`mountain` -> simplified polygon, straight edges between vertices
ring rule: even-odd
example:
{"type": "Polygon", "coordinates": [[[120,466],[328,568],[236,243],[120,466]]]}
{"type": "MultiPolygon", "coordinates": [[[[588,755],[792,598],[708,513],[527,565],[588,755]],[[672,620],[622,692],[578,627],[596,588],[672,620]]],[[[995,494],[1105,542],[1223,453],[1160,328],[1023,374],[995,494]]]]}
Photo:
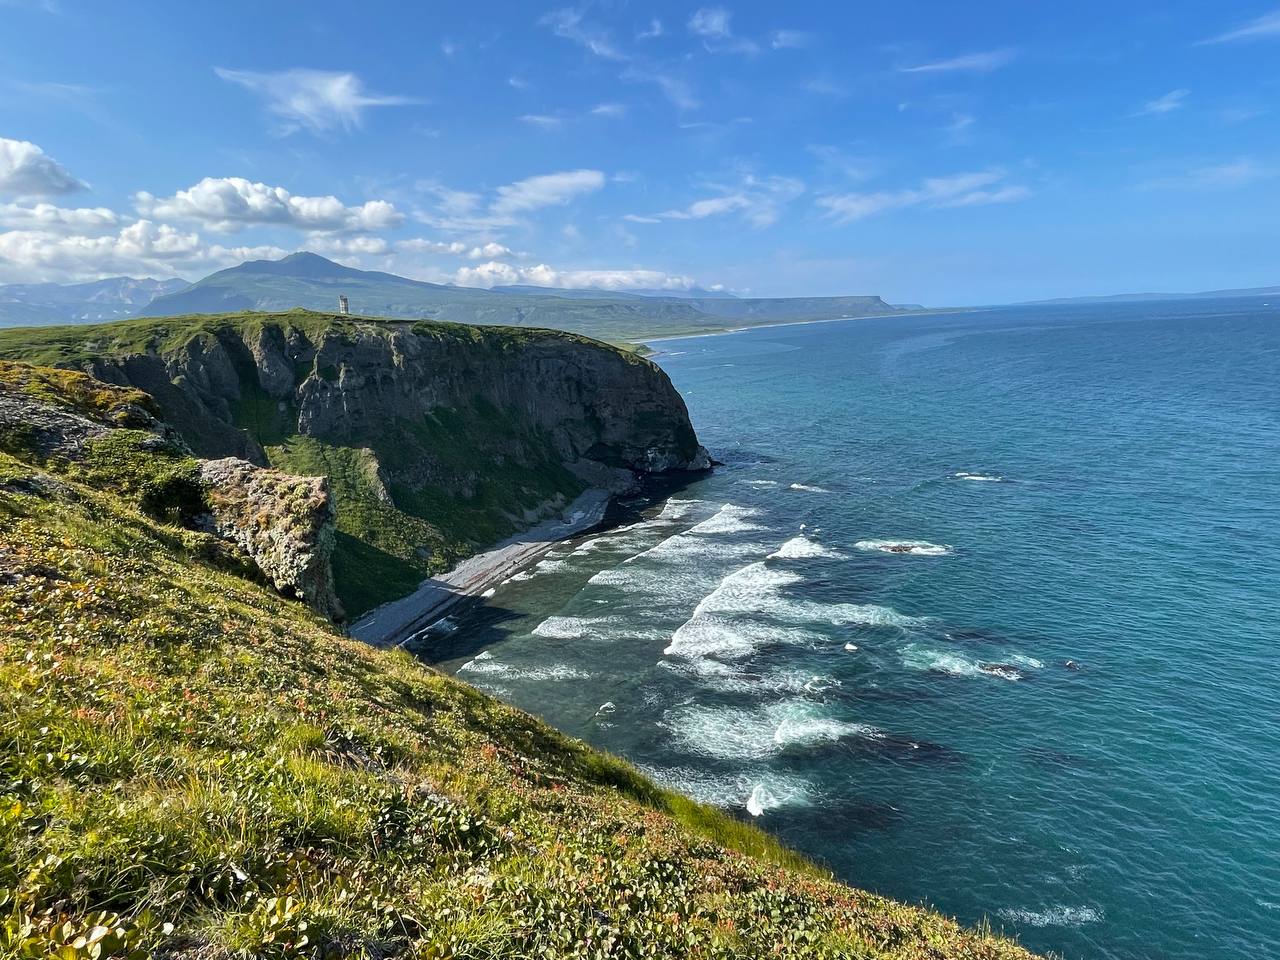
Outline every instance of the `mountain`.
{"type": "MultiPolygon", "coordinates": [[[[246,443],[272,439],[263,430],[303,427],[302,411],[345,397],[363,417],[345,449],[361,452],[373,419],[397,396],[422,417],[428,373],[471,372],[452,365],[471,359],[491,375],[508,363],[557,381],[596,361],[620,375],[604,394],[647,384],[653,397],[668,396],[655,370],[606,348],[565,338],[396,324],[378,328],[308,315],[177,322],[140,321],[2,339],[6,353],[23,350],[157,385],[164,398],[69,370],[0,362],[0,769],[0,878],[4,881],[0,953],[13,958],[552,958],[587,957],[943,960],[1034,960],[984,925],[970,932],[938,914],[846,887],[751,824],[658,786],[637,769],[405,654],[357,643],[296,598],[322,607],[324,576],[289,577],[342,543],[342,483],[381,483],[382,469],[359,458],[325,476],[298,476],[240,461],[200,461],[184,441],[198,413],[240,420],[246,443]],[[162,359],[187,367],[181,384],[169,380],[162,359]],[[397,350],[424,367],[380,365],[397,350]]],[[[655,424],[627,420],[627,396],[618,395],[598,428],[654,430],[655,424]]],[[[439,464],[465,474],[471,434],[441,448],[439,464]]],[[[381,495],[406,497],[407,464],[379,462],[396,473],[381,495]]],[[[507,439],[508,420],[482,424],[488,441],[507,439]]],[[[437,437],[446,413],[427,414],[417,425],[437,437]]],[[[571,396],[549,398],[561,413],[573,413],[571,396]]]]}
{"type": "Polygon", "coordinates": [[[1280,296],[1280,286],[1228,289],[1190,293],[1138,293],[1051,299],[1030,302],[1026,305],[1106,304],[1111,303],[1185,300],[1242,298],[1268,296],[1280,296]]]}
{"type": "Polygon", "coordinates": [[[334,311],[340,294],[347,297],[354,315],[562,329],[612,341],[632,341],[651,337],[714,332],[737,326],[901,312],[877,297],[745,299],[713,295],[694,298],[525,287],[489,290],[416,281],[382,272],[356,270],[304,251],[276,261],[255,260],[213,274],[175,294],[159,297],[140,311],[140,316],[157,316],[251,311],[279,312],[296,307],[322,311],[334,311]]]}
{"type": "Polygon", "coordinates": [[[289,473],[330,476],[336,501],[338,541],[333,555],[336,594],[350,617],[412,591],[423,579],[561,509],[591,486],[617,492],[630,489],[641,476],[708,467],[680,396],[660,368],[630,352],[569,333],[433,322],[365,321],[297,310],[280,314],[240,314],[130,320],[112,324],[0,331],[0,358],[86,369],[102,380],[146,390],[194,454],[211,459],[234,457],[289,473]]]}
{"type": "Polygon", "coordinates": [[[99,322],[131,316],[144,308],[157,297],[173,294],[189,286],[188,281],[177,279],[163,280],[116,277],[91,282],[68,284],[45,283],[0,285],[0,326],[37,325],[76,322],[99,322]]]}

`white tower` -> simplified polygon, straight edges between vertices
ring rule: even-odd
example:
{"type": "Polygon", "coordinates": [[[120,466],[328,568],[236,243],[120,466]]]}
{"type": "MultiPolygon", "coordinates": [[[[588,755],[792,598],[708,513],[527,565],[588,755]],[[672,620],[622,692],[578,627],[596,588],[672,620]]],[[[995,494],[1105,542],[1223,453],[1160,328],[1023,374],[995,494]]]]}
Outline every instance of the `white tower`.
{"type": "Polygon", "coordinates": [[[348,298],[344,295],[340,295],[338,299],[338,311],[340,315],[349,315],[349,307],[348,298]]]}

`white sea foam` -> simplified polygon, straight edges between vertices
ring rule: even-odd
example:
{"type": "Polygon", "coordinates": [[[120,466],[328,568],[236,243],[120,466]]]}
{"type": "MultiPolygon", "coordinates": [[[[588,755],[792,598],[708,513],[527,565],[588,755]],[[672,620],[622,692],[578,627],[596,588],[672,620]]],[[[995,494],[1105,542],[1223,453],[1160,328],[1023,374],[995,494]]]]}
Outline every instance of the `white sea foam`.
{"type": "Polygon", "coordinates": [[[754,784],[745,804],[746,811],[754,817],[759,817],[770,810],[790,806],[808,806],[812,802],[804,781],[796,778],[786,778],[778,776],[770,776],[754,784]]]}
{"type": "Polygon", "coordinates": [[[936,544],[924,541],[867,539],[859,541],[853,546],[861,550],[921,556],[946,556],[953,554],[953,548],[947,545],[936,544]]]}
{"type": "Polygon", "coordinates": [[[578,639],[593,634],[608,618],[590,618],[567,616],[550,616],[541,622],[531,631],[533,635],[551,639],[578,639]]]}
{"type": "Polygon", "coordinates": [[[789,489],[796,491],[825,494],[833,492],[821,486],[798,483],[793,483],[789,485],[789,489]]]}
{"type": "Polygon", "coordinates": [[[884,735],[869,725],[841,721],[826,714],[823,706],[808,700],[787,700],[752,709],[693,705],[668,711],[663,721],[680,745],[693,753],[718,759],[738,761],[761,760],[789,749],[803,748],[852,737],[878,738],[884,735]]]}
{"type": "Polygon", "coordinates": [[[1104,916],[1100,910],[1087,906],[1079,906],[1057,905],[1040,911],[1012,908],[1005,908],[998,911],[999,915],[1007,921],[1036,927],[1057,926],[1077,927],[1101,921],[1104,916]]]}
{"type": "Polygon", "coordinates": [[[482,592],[481,597],[484,599],[492,598],[496,592],[496,588],[489,588],[482,592]]]}
{"type": "Polygon", "coordinates": [[[461,667],[457,672],[478,675],[485,678],[500,677],[510,680],[561,681],[589,679],[590,675],[578,668],[569,665],[552,663],[535,668],[521,669],[507,663],[496,660],[490,651],[485,651],[461,667]]]}
{"type": "Polygon", "coordinates": [[[808,671],[783,669],[757,672],[741,669],[735,665],[704,657],[698,657],[686,660],[663,660],[658,665],[707,689],[719,692],[745,694],[755,696],[768,693],[784,695],[818,695],[842,685],[838,679],[824,674],[815,674],[808,671]]]}
{"type": "Polygon", "coordinates": [[[923,671],[944,673],[959,677],[970,677],[989,676],[1010,681],[1017,681],[1023,678],[1021,667],[1034,667],[1042,664],[1032,658],[1013,656],[1002,662],[990,662],[974,660],[955,653],[936,649],[923,644],[910,644],[903,652],[903,664],[910,668],[923,671]]]}
{"type": "Polygon", "coordinates": [[[688,531],[692,534],[705,535],[721,535],[760,530],[760,526],[749,521],[759,514],[757,510],[733,504],[725,504],[714,516],[697,524],[688,531]]]}
{"type": "Polygon", "coordinates": [[[852,625],[907,628],[924,625],[929,622],[929,618],[905,615],[889,607],[875,604],[855,604],[845,603],[829,604],[807,601],[800,601],[788,605],[788,611],[793,615],[802,615],[812,620],[829,622],[833,625],[852,625]]]}
{"type": "Polygon", "coordinates": [[[779,485],[778,481],[766,479],[750,479],[739,481],[746,485],[758,487],[775,487],[779,485]]]}
{"type": "Polygon", "coordinates": [[[838,551],[814,541],[803,535],[799,535],[786,542],[776,551],[768,556],[772,559],[838,558],[842,555],[838,551]]]}
{"type": "Polygon", "coordinates": [[[956,472],[952,476],[957,479],[970,481],[989,482],[1004,482],[1004,478],[1000,475],[965,472],[956,472]]]}
{"type": "Polygon", "coordinates": [[[782,587],[798,582],[801,578],[797,574],[771,568],[761,561],[756,561],[729,574],[698,603],[688,620],[673,633],[665,654],[685,657],[716,656],[733,659],[747,656],[758,646],[767,642],[806,640],[809,636],[801,631],[752,621],[749,614],[767,612],[785,604],[777,594],[782,587]]]}

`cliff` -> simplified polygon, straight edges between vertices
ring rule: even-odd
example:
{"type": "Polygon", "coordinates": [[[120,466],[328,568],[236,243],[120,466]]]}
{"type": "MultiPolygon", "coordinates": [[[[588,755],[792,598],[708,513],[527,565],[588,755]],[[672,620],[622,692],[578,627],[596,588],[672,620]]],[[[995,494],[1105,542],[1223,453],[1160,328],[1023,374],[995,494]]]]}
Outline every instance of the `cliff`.
{"type": "Polygon", "coordinates": [[[410,591],[425,577],[561,509],[588,486],[627,490],[648,474],[708,468],[682,400],[662,370],[633,353],[560,331],[346,318],[303,311],[136,321],[105,325],[0,331],[0,357],[84,370],[100,380],[145,391],[198,457],[232,457],[295,474],[327,476],[334,494],[337,520],[334,569],[336,592],[350,616],[410,591]]]}
{"type": "MultiPolygon", "coordinates": [[[[156,422],[152,401],[135,389],[109,386],[78,373],[0,364],[0,409],[14,412],[0,436],[0,956],[222,960],[240,957],[545,958],[620,957],[811,960],[1031,960],[1027,952],[985,930],[969,931],[934,913],[845,887],[756,828],[658,787],[633,768],[410,658],[349,640],[325,619],[269,588],[237,549],[187,525],[206,510],[204,479],[225,493],[226,520],[292,501],[306,514],[323,517],[322,483],[276,477],[245,462],[200,464],[156,422]]],[[[173,389],[203,403],[202,392],[175,379],[173,389]]],[[[627,443],[598,440],[622,458],[627,443]]]]}

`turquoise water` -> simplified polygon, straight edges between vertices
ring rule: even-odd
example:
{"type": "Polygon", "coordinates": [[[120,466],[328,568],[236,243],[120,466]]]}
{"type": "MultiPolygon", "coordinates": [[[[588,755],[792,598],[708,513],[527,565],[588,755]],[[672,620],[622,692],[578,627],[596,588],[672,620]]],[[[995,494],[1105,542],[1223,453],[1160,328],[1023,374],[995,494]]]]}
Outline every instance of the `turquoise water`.
{"type": "Polygon", "coordinates": [[[1233,300],[1108,306],[1001,309],[929,318],[843,321],[661,343],[660,362],[686,397],[701,438],[726,466],[608,533],[570,542],[503,587],[434,649],[459,674],[573,733],[634,760],[658,779],[734,810],[830,865],[843,880],[909,901],[924,901],[969,923],[986,916],[1033,948],[1076,958],[1222,958],[1280,956],[1280,302],[1233,300]]]}

